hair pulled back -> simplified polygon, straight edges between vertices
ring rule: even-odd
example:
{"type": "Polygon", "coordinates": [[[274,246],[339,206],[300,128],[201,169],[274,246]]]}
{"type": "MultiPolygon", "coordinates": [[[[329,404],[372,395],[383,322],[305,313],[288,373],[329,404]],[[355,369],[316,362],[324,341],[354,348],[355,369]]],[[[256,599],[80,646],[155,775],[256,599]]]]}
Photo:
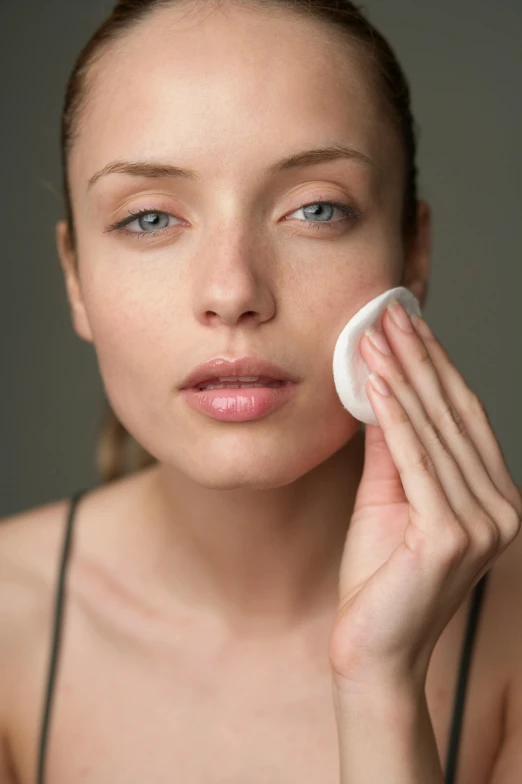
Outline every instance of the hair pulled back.
{"type": "MultiPolygon", "coordinates": [[[[347,43],[358,47],[368,62],[368,73],[376,89],[376,98],[383,101],[391,125],[402,145],[405,163],[402,220],[402,234],[405,243],[416,235],[417,181],[416,153],[417,145],[417,128],[411,112],[410,88],[403,71],[390,45],[365,16],[360,6],[341,0],[240,0],[241,4],[265,11],[272,7],[291,10],[333,25],[345,35],[347,43]]],[[[76,234],[68,172],[68,157],[80,130],[82,112],[95,88],[95,80],[91,78],[92,68],[111,45],[155,10],[176,5],[180,7],[201,6],[217,7],[223,0],[119,0],[110,14],[92,35],[77,58],[67,83],[61,123],[61,151],[65,216],[68,226],[72,250],[76,251],[76,234]]],[[[98,435],[96,459],[96,467],[102,483],[109,482],[127,473],[155,463],[156,459],[136,442],[116,416],[107,400],[98,435]]],[[[229,4],[239,0],[224,0],[229,4]]],[[[78,261],[75,253],[76,269],[78,261]]]]}

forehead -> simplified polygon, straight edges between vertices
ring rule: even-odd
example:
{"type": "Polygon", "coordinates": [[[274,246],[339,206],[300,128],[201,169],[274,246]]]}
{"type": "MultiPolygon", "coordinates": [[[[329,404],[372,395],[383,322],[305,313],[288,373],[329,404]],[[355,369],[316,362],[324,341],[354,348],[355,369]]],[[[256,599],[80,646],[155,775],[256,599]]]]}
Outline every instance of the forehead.
{"type": "Polygon", "coordinates": [[[264,170],[280,154],[341,138],[385,167],[390,157],[390,133],[363,55],[347,43],[336,28],[282,9],[263,11],[228,6],[225,12],[200,14],[175,7],[158,10],[113,42],[91,72],[92,92],[81,118],[79,136],[71,155],[70,168],[73,182],[85,184],[92,173],[116,158],[183,160],[209,178],[222,175],[243,177],[248,166],[254,179],[257,165],[264,170]]]}

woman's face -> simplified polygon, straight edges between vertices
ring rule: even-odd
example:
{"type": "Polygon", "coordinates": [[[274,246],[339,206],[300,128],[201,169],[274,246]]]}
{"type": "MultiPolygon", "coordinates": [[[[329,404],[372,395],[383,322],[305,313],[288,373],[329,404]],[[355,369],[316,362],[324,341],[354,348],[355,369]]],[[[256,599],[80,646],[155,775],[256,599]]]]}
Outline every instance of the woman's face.
{"type": "Polygon", "coordinates": [[[335,30],[284,10],[265,13],[229,6],[211,15],[170,8],[157,11],[112,45],[92,72],[94,91],[81,119],[80,134],[70,156],[70,182],[76,222],[80,288],[73,306],[75,328],[80,336],[94,344],[104,385],[113,408],[127,429],[157,459],[208,488],[277,487],[295,480],[342,448],[361,427],[337,399],[332,372],[333,348],[344,325],[367,301],[399,283],[403,257],[400,224],[403,185],[401,152],[365,73],[365,62],[345,46],[335,30]],[[293,400],[266,417],[241,423],[216,421],[188,408],[178,388],[195,365],[218,356],[239,357],[247,354],[270,360],[302,379],[293,400]],[[271,172],[277,162],[294,154],[338,144],[355,149],[373,162],[344,157],[271,172]],[[108,173],[89,186],[92,177],[113,162],[162,163],[195,172],[193,177],[108,173]],[[107,228],[142,210],[156,214],[133,220],[118,231],[107,228]],[[346,212],[337,207],[316,205],[319,200],[345,203],[346,212]]]}

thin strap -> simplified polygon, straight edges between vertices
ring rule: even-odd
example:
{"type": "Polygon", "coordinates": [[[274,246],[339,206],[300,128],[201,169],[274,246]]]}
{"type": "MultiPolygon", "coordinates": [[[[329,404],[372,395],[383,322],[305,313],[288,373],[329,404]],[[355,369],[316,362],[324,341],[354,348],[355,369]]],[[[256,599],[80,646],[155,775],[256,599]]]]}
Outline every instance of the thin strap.
{"type": "Polygon", "coordinates": [[[457,767],[459,741],[465,702],[470,663],[482,604],[489,575],[489,570],[482,577],[474,588],[471,606],[469,612],[467,628],[462,650],[461,661],[454,706],[454,712],[450,736],[446,767],[446,784],[454,784],[457,767]]]}
{"type": "Polygon", "coordinates": [[[44,784],[44,763],[48,731],[52,696],[58,660],[58,654],[59,650],[64,592],[66,568],[69,556],[75,510],[80,498],[88,491],[80,490],[72,496],[62,549],[59,577],[56,595],[54,622],[54,631],[45,705],[44,717],[40,740],[38,764],[37,784],[44,784]]]}

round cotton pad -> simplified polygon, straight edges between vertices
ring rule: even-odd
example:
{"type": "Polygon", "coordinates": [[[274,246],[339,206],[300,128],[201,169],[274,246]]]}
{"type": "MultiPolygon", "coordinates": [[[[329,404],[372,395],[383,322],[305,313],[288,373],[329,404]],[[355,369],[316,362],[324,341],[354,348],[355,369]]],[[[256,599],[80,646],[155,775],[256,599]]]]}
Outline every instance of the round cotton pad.
{"type": "Polygon", "coordinates": [[[419,301],[408,288],[396,287],[377,296],[360,309],[348,322],[340,334],[335,346],[333,358],[333,372],[336,391],[345,409],[361,422],[374,425],[378,424],[365,388],[366,383],[371,371],[360,354],[359,344],[364,331],[374,324],[382,332],[380,325],[380,317],[391,299],[399,301],[410,315],[414,313],[422,317],[419,301]]]}

